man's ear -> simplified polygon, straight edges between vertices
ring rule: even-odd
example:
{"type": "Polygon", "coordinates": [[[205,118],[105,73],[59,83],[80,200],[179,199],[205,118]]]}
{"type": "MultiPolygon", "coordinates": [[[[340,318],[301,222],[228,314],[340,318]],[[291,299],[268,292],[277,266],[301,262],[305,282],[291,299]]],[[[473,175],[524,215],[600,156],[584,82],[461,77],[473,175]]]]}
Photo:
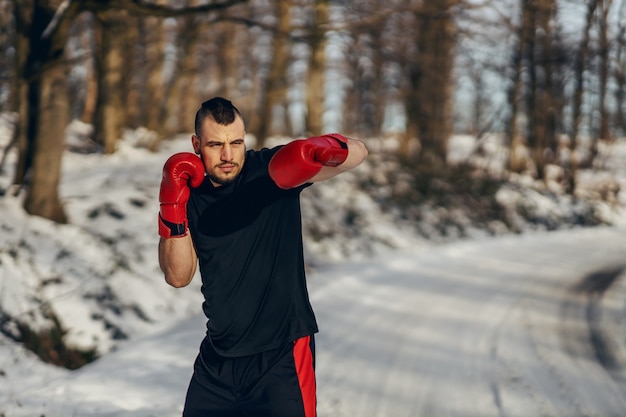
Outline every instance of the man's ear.
{"type": "Polygon", "coordinates": [[[194,134],[191,138],[192,142],[192,145],[195,153],[199,155],[200,153],[201,146],[201,142],[199,138],[194,134]]]}

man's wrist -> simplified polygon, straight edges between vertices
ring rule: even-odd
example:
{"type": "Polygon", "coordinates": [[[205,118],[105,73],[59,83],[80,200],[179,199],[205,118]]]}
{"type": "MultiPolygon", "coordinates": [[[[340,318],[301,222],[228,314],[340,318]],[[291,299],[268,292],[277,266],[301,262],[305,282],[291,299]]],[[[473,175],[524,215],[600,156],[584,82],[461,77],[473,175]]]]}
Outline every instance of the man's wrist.
{"type": "Polygon", "coordinates": [[[159,233],[162,237],[166,238],[175,237],[184,237],[187,233],[187,223],[174,223],[167,220],[162,217],[159,212],[159,233]]]}

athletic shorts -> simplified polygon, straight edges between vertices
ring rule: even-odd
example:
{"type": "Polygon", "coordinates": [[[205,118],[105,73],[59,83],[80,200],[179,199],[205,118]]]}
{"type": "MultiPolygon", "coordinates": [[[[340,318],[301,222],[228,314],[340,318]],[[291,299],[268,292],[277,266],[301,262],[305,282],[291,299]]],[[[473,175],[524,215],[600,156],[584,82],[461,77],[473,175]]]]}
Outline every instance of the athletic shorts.
{"type": "Polygon", "coordinates": [[[207,337],[202,343],[199,354],[194,365],[194,371],[188,389],[183,413],[183,417],[316,417],[316,398],[314,336],[307,336],[279,348],[250,356],[238,357],[223,357],[216,353],[207,337]]]}

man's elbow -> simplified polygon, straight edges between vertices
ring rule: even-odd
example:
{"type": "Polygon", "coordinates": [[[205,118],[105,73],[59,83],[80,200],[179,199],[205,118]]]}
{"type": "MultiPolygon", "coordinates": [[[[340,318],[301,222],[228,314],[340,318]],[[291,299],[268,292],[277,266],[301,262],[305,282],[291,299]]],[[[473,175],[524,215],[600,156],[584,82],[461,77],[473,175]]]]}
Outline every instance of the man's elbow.
{"type": "Polygon", "coordinates": [[[193,277],[186,277],[178,275],[165,273],[167,274],[164,274],[165,280],[167,284],[175,288],[181,288],[186,286],[191,282],[192,278],[193,277]]]}
{"type": "Polygon", "coordinates": [[[344,170],[348,170],[356,167],[362,163],[366,159],[368,155],[368,150],[364,143],[359,140],[351,139],[348,157],[344,164],[341,166],[344,170]]]}
{"type": "Polygon", "coordinates": [[[362,141],[358,141],[357,143],[358,143],[359,154],[362,162],[367,158],[369,152],[366,146],[362,141]]]}

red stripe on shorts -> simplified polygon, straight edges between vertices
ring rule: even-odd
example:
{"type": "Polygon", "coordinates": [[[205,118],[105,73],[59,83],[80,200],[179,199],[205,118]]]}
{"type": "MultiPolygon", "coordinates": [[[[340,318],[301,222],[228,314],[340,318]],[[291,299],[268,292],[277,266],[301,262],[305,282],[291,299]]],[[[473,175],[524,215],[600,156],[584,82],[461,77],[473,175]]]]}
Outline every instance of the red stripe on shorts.
{"type": "Polygon", "coordinates": [[[313,363],[313,357],[310,346],[310,336],[306,336],[296,340],[293,351],[296,370],[302,395],[305,414],[305,417],[316,417],[316,385],[314,368],[313,363]]]}

